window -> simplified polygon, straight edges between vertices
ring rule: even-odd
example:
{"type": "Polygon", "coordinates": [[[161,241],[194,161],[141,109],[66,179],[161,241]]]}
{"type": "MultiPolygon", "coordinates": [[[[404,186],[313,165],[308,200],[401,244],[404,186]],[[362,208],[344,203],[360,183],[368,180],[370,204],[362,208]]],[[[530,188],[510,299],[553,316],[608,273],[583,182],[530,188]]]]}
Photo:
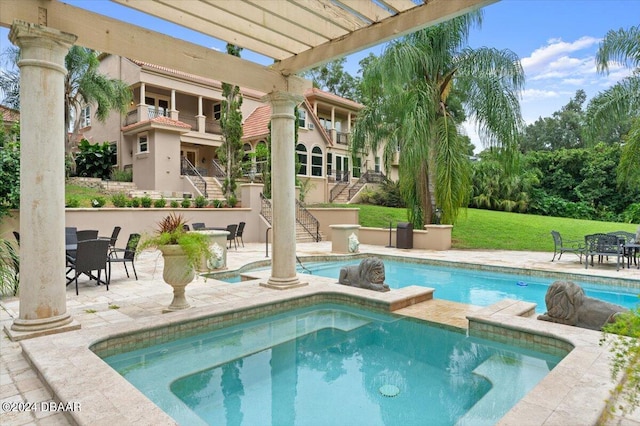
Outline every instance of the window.
{"type": "Polygon", "coordinates": [[[304,175],[308,174],[307,173],[307,151],[306,147],[302,144],[298,144],[296,148],[298,159],[300,166],[297,174],[304,175]]]}
{"type": "Polygon", "coordinates": [[[151,119],[162,116],[168,116],[169,107],[169,103],[168,99],[161,99],[151,96],[145,96],[145,103],[148,107],[149,117],[151,119]]]}
{"type": "Polygon", "coordinates": [[[298,109],[298,126],[301,128],[306,128],[306,110],[302,109],[298,109]]]}
{"type": "Polygon", "coordinates": [[[320,147],[317,146],[312,149],[311,160],[311,176],[322,176],[322,172],[323,160],[322,151],[320,147]]]}
{"type": "Polygon", "coordinates": [[[353,165],[353,176],[357,178],[360,178],[361,176],[361,159],[360,157],[356,157],[354,160],[353,165]]]}
{"type": "Polygon", "coordinates": [[[333,154],[329,153],[327,155],[327,176],[331,176],[333,174],[332,171],[332,166],[333,164],[332,159],[332,155],[333,154]]]}
{"type": "Polygon", "coordinates": [[[148,140],[148,136],[147,134],[143,134],[138,136],[138,153],[144,153],[149,152],[148,140]]]}
{"type": "Polygon", "coordinates": [[[117,166],[118,162],[117,161],[117,142],[113,141],[110,142],[111,152],[111,165],[113,166],[117,166]]]}
{"type": "Polygon", "coordinates": [[[375,162],[374,171],[377,173],[381,172],[380,171],[380,157],[378,156],[375,157],[375,162]]]}
{"type": "Polygon", "coordinates": [[[213,119],[219,121],[221,118],[222,104],[220,103],[218,103],[213,105],[213,119]]]}
{"type": "Polygon", "coordinates": [[[92,126],[91,125],[91,111],[90,106],[86,105],[82,110],[81,113],[81,121],[80,128],[92,126]]]}
{"type": "Polygon", "coordinates": [[[332,130],[333,126],[332,125],[331,119],[321,118],[319,120],[322,126],[325,130],[332,130]]]}

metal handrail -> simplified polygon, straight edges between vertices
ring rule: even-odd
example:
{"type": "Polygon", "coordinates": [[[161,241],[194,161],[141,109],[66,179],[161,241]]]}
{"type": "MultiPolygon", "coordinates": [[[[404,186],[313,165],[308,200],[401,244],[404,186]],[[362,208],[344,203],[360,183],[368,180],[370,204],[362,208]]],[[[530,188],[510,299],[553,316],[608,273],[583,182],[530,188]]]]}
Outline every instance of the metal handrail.
{"type": "Polygon", "coordinates": [[[377,172],[373,170],[367,170],[359,179],[349,190],[349,200],[351,200],[366,183],[379,183],[384,181],[385,177],[381,172],[377,172]]]}
{"type": "Polygon", "coordinates": [[[343,191],[347,186],[348,188],[348,183],[343,182],[339,182],[341,183],[338,183],[331,189],[329,197],[329,202],[333,202],[343,191]]]}
{"type": "Polygon", "coordinates": [[[319,227],[319,221],[304,207],[300,201],[296,199],[296,221],[313,237],[316,242],[319,242],[321,239],[319,227]],[[315,236],[314,233],[314,227],[315,229],[315,236]]]}
{"type": "Polygon", "coordinates": [[[191,176],[195,178],[194,184],[200,191],[200,187],[198,187],[198,184],[202,186],[203,190],[201,190],[202,194],[206,198],[208,198],[207,189],[207,185],[206,181],[198,171],[196,167],[185,157],[181,157],[181,175],[191,176]]]}
{"type": "Polygon", "coordinates": [[[226,177],[226,174],[224,170],[220,164],[218,163],[216,159],[212,159],[212,171],[213,169],[212,175],[213,177],[218,178],[222,177],[222,178],[226,177]]]}
{"type": "MultiPolygon", "coordinates": [[[[301,204],[299,200],[296,200],[296,222],[300,224],[314,239],[317,242],[321,241],[319,221],[301,204]]],[[[261,203],[261,209],[260,213],[271,226],[272,224],[272,205],[270,200],[265,197],[263,193],[260,193],[261,203]]]]}

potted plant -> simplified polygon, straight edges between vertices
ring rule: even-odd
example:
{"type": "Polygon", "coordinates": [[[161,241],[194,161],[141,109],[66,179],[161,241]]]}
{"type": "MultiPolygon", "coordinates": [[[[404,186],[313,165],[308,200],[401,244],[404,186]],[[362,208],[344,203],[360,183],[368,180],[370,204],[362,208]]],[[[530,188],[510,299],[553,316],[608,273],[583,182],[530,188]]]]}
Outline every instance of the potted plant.
{"type": "Polygon", "coordinates": [[[149,248],[156,248],[161,251],[164,259],[163,278],[165,282],[173,287],[174,291],[173,301],[166,311],[173,311],[189,308],[185,295],[185,287],[195,278],[195,267],[201,263],[203,258],[208,260],[213,257],[209,245],[209,238],[205,235],[194,232],[188,232],[185,228],[186,222],[181,214],[176,214],[172,212],[158,223],[156,233],[143,238],[140,244],[140,251],[149,248]]]}

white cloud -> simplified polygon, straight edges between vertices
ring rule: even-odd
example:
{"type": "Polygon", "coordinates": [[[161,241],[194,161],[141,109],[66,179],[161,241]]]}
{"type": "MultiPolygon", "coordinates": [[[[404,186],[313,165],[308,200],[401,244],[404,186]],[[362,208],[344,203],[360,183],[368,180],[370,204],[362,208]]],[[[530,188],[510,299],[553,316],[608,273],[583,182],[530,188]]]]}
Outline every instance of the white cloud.
{"type": "Polygon", "coordinates": [[[547,45],[537,49],[528,57],[522,59],[521,62],[524,69],[527,74],[536,74],[548,68],[550,64],[557,62],[559,58],[567,58],[569,53],[595,48],[594,47],[601,40],[593,37],[585,36],[573,42],[565,42],[560,39],[550,39],[547,45]]]}

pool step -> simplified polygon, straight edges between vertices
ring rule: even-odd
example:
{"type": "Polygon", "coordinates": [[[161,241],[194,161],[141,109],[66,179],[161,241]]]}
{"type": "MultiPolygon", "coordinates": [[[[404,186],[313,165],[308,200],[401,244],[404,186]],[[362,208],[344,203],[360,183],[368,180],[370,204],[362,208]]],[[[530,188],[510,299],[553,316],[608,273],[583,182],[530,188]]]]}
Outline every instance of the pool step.
{"type": "Polygon", "coordinates": [[[457,421],[456,426],[482,426],[495,424],[497,414],[501,417],[549,373],[549,367],[544,360],[527,357],[516,357],[505,354],[494,354],[473,370],[473,373],[486,378],[491,384],[491,389],[463,416],[457,421]]]}

